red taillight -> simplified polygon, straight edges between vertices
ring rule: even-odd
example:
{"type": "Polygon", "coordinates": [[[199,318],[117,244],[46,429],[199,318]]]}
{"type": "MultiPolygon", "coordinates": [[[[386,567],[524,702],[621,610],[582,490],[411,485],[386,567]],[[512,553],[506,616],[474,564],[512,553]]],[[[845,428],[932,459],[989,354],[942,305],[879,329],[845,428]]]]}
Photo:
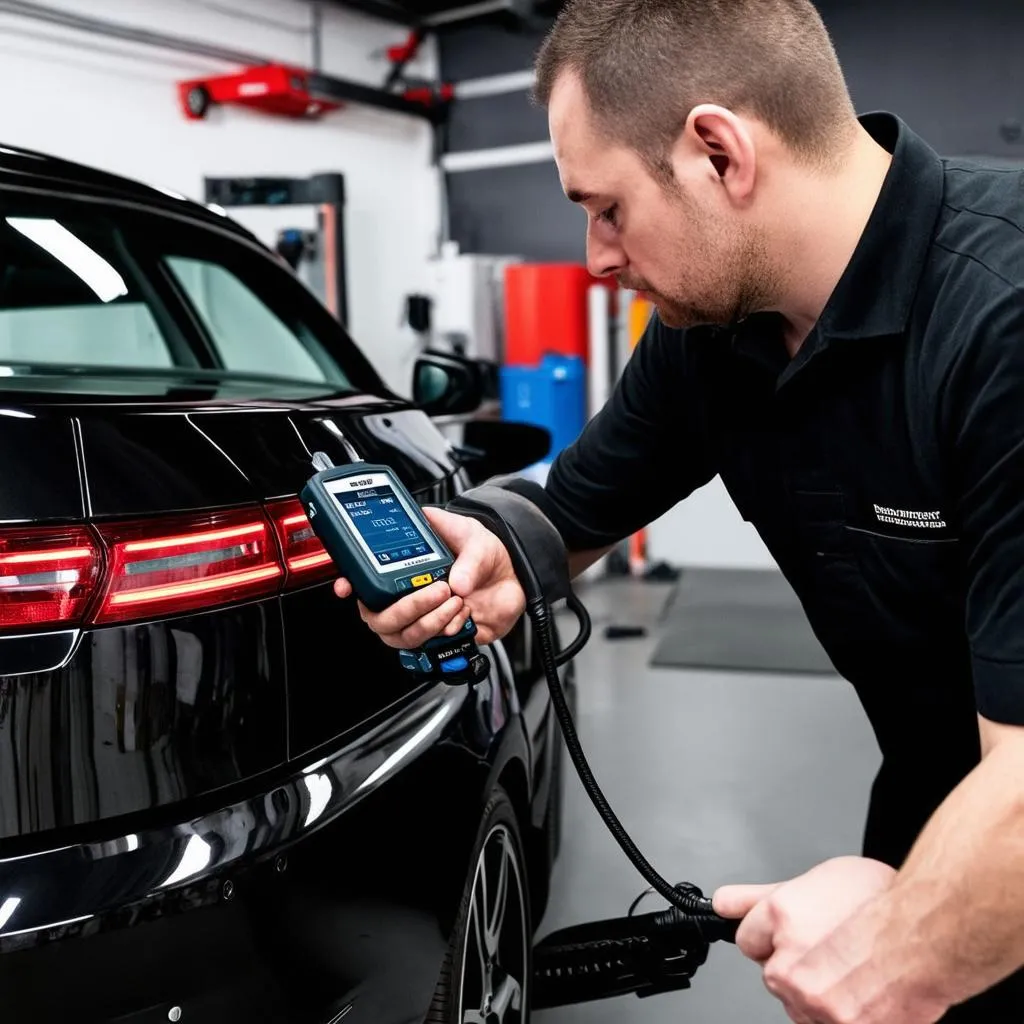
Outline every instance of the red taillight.
{"type": "Polygon", "coordinates": [[[91,534],[86,528],[47,528],[0,531],[0,629],[27,628],[60,624],[76,624],[81,621],[100,571],[101,557],[91,534]]]}
{"type": "Polygon", "coordinates": [[[165,617],[275,594],[283,588],[333,579],[338,571],[312,529],[299,499],[290,499],[268,505],[269,521],[260,508],[96,526],[97,535],[86,526],[0,529],[0,631],[7,633],[22,629],[111,623],[165,617]]]}
{"type": "Polygon", "coordinates": [[[106,589],[93,621],[100,624],[131,619],[170,615],[275,593],[283,574],[270,525],[260,513],[251,510],[160,522],[99,527],[110,553],[106,589]]]}
{"type": "Polygon", "coordinates": [[[273,504],[267,508],[276,527],[288,573],[288,584],[295,584],[327,579],[338,575],[331,558],[312,529],[300,501],[292,499],[273,504]]]}

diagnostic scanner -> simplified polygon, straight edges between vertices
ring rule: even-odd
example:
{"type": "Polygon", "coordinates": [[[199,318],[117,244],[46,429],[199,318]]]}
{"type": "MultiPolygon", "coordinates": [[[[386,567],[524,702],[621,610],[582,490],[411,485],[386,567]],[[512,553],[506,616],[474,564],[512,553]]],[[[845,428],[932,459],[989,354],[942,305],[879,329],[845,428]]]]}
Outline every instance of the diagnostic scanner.
{"type": "MultiPolygon", "coordinates": [[[[359,601],[376,613],[417,590],[446,579],[455,557],[433,530],[417,502],[389,467],[360,463],[323,469],[309,480],[300,495],[311,526],[343,576],[349,580],[359,601]]],[[[436,636],[417,649],[398,651],[402,667],[424,677],[436,677],[454,685],[479,682],[490,670],[488,659],[476,648],[476,624],[469,618],[456,636],[436,636]]]]}

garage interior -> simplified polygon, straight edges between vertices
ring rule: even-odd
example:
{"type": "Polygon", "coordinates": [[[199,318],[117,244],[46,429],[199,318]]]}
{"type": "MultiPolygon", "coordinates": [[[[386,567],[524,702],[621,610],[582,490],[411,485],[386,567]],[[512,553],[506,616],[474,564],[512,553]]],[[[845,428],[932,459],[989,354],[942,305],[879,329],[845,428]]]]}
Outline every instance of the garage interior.
{"type": "MultiPolygon", "coordinates": [[[[0,145],[44,152],[144,182],[223,211],[279,254],[342,322],[393,392],[410,396],[414,361],[426,349],[472,359],[482,371],[483,402],[470,412],[436,416],[435,423],[453,445],[473,446],[475,429],[494,420],[530,423],[550,431],[551,451],[521,470],[542,482],[554,455],[571,443],[608,395],[654,309],[586,272],[585,218],[561,193],[544,114],[530,102],[531,60],[560,4],[513,0],[150,0],[48,0],[44,2],[0,2],[0,83],[8,100],[0,117],[0,145]],[[287,68],[309,73],[298,89],[287,68]]],[[[788,878],[831,856],[857,852],[879,753],[852,689],[834,672],[766,548],[716,480],[586,571],[577,591],[593,616],[594,637],[576,660],[578,731],[601,786],[641,848],[666,877],[703,886],[788,878]]],[[[1024,167],[1024,14],[1018,0],[903,0],[857,4],[818,0],[860,109],[894,111],[943,155],[1024,167]]],[[[733,948],[716,947],[689,991],[640,1001],[631,996],[535,1013],[544,1024],[599,1022],[733,1024],[787,1020],[782,1008],[766,997],[759,972],[733,948]]],[[[563,844],[539,935],[584,920],[620,915],[645,887],[601,824],[574,773],[566,771],[563,844]]]]}

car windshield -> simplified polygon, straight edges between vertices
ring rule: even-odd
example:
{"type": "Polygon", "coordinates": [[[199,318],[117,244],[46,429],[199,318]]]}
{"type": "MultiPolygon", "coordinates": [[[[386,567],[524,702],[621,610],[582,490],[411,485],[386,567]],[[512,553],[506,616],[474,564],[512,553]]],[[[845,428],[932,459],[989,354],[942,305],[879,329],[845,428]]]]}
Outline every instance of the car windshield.
{"type": "Polygon", "coordinates": [[[126,391],[184,379],[234,386],[247,381],[249,392],[275,394],[282,390],[333,392],[372,387],[377,378],[338,322],[272,253],[224,230],[208,228],[184,218],[82,201],[14,201],[0,192],[0,388],[37,387],[31,381],[45,381],[46,390],[126,391]]]}

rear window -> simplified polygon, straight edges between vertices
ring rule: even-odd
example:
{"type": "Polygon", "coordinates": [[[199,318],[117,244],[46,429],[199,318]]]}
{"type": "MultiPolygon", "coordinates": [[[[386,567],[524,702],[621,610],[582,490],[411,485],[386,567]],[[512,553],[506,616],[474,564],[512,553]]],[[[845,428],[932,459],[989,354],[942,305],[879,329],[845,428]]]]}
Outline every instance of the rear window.
{"type": "Polygon", "coordinates": [[[262,381],[270,394],[275,383],[293,383],[326,391],[372,388],[380,382],[341,326],[276,257],[243,240],[171,217],[67,200],[14,205],[0,192],[0,386],[16,388],[18,379],[43,374],[58,387],[62,370],[80,393],[91,372],[99,383],[110,375],[160,379],[177,377],[262,381]]]}

